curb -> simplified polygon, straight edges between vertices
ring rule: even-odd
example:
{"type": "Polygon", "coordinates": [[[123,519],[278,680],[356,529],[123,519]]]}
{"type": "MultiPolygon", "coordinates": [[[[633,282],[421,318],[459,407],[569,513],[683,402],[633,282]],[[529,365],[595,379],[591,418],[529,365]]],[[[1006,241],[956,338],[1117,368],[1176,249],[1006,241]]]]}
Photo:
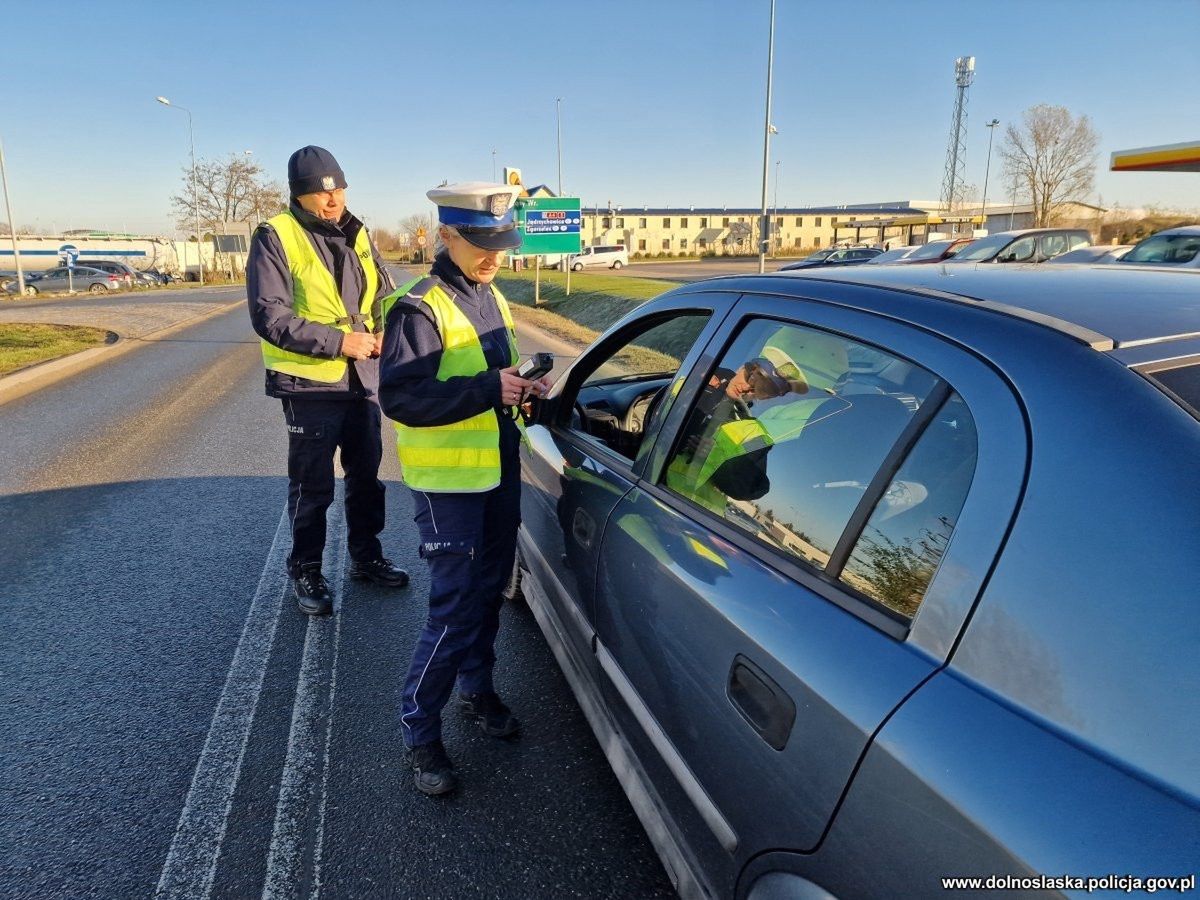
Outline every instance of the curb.
{"type": "Polygon", "coordinates": [[[239,299],[136,337],[125,337],[119,334],[115,342],[28,366],[9,374],[0,377],[0,405],[19,398],[42,388],[47,387],[69,376],[89,369],[107,360],[115,359],[136,348],[149,340],[171,334],[226,312],[235,307],[244,303],[244,299],[239,299]]]}

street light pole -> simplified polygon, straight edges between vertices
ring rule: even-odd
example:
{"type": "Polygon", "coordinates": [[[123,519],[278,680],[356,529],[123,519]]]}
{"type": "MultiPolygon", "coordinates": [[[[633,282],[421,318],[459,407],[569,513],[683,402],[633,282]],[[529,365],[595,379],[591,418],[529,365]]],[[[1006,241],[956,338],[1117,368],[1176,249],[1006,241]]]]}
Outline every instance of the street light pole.
{"type": "Polygon", "coordinates": [[[760,234],[759,273],[764,273],[768,235],[767,202],[767,192],[768,188],[771,123],[771,107],[773,64],[773,47],[776,0],[771,0],[768,51],[768,60],[766,98],[766,108],[764,126],[764,148],[763,153],[760,234]]]}
{"type": "Polygon", "coordinates": [[[24,274],[17,241],[15,220],[12,213],[6,171],[5,160],[2,145],[0,145],[0,179],[3,183],[6,212],[8,220],[16,270],[17,296],[23,298],[25,290],[24,274]]]}
{"type": "Polygon", "coordinates": [[[493,183],[496,183],[496,160],[497,150],[493,147],[492,154],[492,179],[493,183]]]}
{"type": "Polygon", "coordinates": [[[561,116],[561,107],[562,97],[557,97],[556,102],[557,147],[558,177],[558,195],[563,197],[562,166],[561,116]]]}
{"type": "Polygon", "coordinates": [[[985,176],[983,192],[982,208],[981,212],[984,222],[986,222],[987,216],[986,206],[987,202],[988,182],[990,171],[990,159],[995,128],[999,123],[998,119],[994,118],[985,124],[989,131],[989,141],[987,155],[987,162],[985,168],[985,176]]]}
{"type": "MultiPolygon", "coordinates": [[[[781,160],[777,160],[775,164],[776,172],[774,191],[773,217],[776,221],[775,228],[779,228],[778,221],[779,216],[778,209],[778,196],[780,176],[780,170],[781,160]]],[[[774,248],[776,252],[781,248],[776,245],[774,248]]]]}
{"type": "Polygon", "coordinates": [[[184,111],[188,116],[189,144],[191,161],[193,201],[198,257],[198,279],[200,287],[204,285],[203,269],[202,238],[200,223],[196,169],[192,120],[191,110],[172,104],[166,97],[159,96],[155,99],[166,106],[184,111]]]}

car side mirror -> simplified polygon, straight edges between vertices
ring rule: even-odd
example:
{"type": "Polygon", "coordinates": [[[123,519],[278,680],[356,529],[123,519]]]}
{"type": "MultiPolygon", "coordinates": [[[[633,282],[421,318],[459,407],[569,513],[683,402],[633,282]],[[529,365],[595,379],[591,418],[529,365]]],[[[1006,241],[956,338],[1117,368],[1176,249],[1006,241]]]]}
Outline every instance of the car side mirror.
{"type": "Polygon", "coordinates": [[[528,401],[529,407],[529,413],[523,417],[526,425],[551,425],[556,417],[558,406],[558,397],[543,398],[539,397],[533,397],[528,401]]]}

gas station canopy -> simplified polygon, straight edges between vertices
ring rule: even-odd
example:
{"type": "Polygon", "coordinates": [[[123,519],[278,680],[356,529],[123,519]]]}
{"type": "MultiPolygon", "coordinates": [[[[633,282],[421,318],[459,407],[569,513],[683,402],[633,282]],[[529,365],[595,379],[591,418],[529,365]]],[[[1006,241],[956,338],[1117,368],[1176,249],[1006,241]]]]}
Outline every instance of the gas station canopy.
{"type": "Polygon", "coordinates": [[[1200,142],[1189,142],[1184,143],[1112,152],[1110,167],[1112,171],[1157,171],[1180,172],[1200,172],[1200,142]]]}

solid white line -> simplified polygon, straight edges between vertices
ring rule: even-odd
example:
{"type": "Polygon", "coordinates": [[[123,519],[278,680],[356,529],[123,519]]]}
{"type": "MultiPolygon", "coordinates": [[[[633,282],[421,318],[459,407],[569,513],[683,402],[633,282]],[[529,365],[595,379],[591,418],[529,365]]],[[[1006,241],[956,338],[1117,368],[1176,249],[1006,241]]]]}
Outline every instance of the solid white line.
{"type": "Polygon", "coordinates": [[[335,616],[333,651],[330,680],[329,709],[327,717],[322,766],[322,777],[313,860],[313,873],[310,900],[318,900],[322,884],[321,879],[321,869],[325,830],[325,823],[330,773],[330,759],[333,728],[333,715],[336,701],[337,679],[337,668],[342,618],[340,609],[336,609],[335,616]]]}
{"type": "Polygon", "coordinates": [[[289,521],[285,506],[210,726],[155,894],[159,898],[207,898],[211,891],[230,810],[275,634],[288,582],[284,564],[289,548],[289,521]]]}
{"type": "MultiPolygon", "coordinates": [[[[330,524],[325,553],[331,588],[334,594],[334,624],[320,617],[309,617],[296,690],[285,762],[283,767],[262,897],[266,900],[296,897],[302,875],[301,865],[315,785],[320,775],[319,764],[328,769],[328,719],[332,711],[332,684],[322,677],[330,662],[330,631],[336,636],[339,630],[346,558],[346,526],[342,486],[340,483],[328,515],[330,524]],[[323,742],[318,731],[323,708],[326,712],[326,734],[323,742]],[[317,757],[322,742],[327,752],[323,758],[317,757]]],[[[323,804],[316,828],[323,837],[323,804]]]]}

